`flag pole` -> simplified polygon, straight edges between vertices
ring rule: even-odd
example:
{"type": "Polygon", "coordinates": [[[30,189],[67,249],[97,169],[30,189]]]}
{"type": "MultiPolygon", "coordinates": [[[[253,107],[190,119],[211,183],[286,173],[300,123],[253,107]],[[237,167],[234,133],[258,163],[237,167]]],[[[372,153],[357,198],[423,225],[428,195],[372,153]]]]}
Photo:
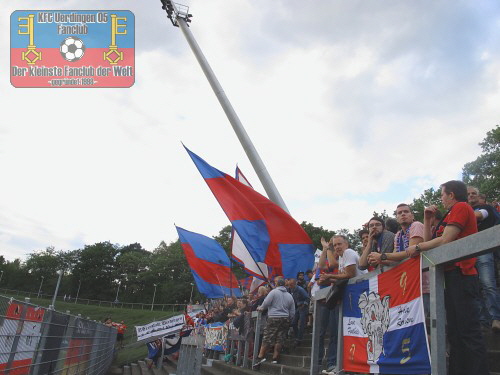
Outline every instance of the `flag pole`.
{"type": "Polygon", "coordinates": [[[163,5],[162,7],[166,12],[173,25],[180,28],[203,71],[224,111],[249,159],[270,200],[275,203],[288,213],[288,209],[258,153],[235,111],[202,52],[187,24],[190,20],[191,15],[187,6],[176,4],[171,0],[161,0],[163,5]]]}
{"type": "Polygon", "coordinates": [[[217,279],[223,295],[223,299],[226,295],[226,293],[225,295],[224,290],[222,286],[219,278],[217,274],[215,272],[215,275],[217,279]]]}

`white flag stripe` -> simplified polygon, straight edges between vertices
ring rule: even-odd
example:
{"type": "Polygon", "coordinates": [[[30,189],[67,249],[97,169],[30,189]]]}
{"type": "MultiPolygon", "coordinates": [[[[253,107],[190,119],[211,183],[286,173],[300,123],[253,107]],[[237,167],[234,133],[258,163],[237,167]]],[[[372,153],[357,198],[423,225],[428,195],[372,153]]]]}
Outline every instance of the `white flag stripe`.
{"type": "Polygon", "coordinates": [[[369,280],[369,292],[373,292],[378,294],[378,277],[371,277],[369,280]]]}
{"type": "Polygon", "coordinates": [[[379,365],[375,364],[370,364],[370,361],[368,361],[368,362],[370,366],[370,373],[377,374],[381,373],[380,372],[379,367],[379,365]]]}
{"type": "MultiPolygon", "coordinates": [[[[390,319],[390,324],[387,332],[416,325],[424,322],[424,318],[423,309],[419,308],[419,303],[421,303],[421,298],[417,298],[406,304],[399,305],[389,309],[390,319]]],[[[360,318],[350,317],[343,317],[343,331],[345,336],[362,337],[368,337],[363,331],[360,318]]]]}
{"type": "Polygon", "coordinates": [[[250,288],[250,293],[251,293],[257,289],[264,284],[266,282],[256,277],[253,277],[252,282],[250,288]]]}
{"type": "Polygon", "coordinates": [[[253,187],[250,183],[246,178],[239,167],[237,167],[236,179],[240,182],[244,184],[249,187],[253,188],[253,187]]]}
{"type": "Polygon", "coordinates": [[[248,251],[240,237],[236,231],[233,231],[233,238],[232,255],[245,265],[244,267],[255,274],[260,275],[266,278],[268,277],[268,268],[266,264],[262,263],[256,263],[248,251]]]}
{"type": "Polygon", "coordinates": [[[405,304],[403,304],[390,308],[389,312],[390,316],[390,324],[387,332],[392,331],[399,329],[405,328],[421,323],[425,321],[424,315],[423,308],[421,308],[422,300],[421,298],[417,298],[405,304]]]}
{"type": "MultiPolygon", "coordinates": [[[[257,262],[253,258],[246,247],[241,238],[235,230],[233,230],[232,256],[242,263],[247,271],[254,274],[259,275],[264,279],[268,279],[268,267],[265,263],[257,262]]],[[[238,181],[250,187],[252,187],[239,168],[237,166],[237,173],[236,177],[238,181]]],[[[251,292],[259,286],[259,279],[254,277],[250,289],[251,292]]]]}
{"type": "Polygon", "coordinates": [[[367,337],[367,336],[363,331],[360,318],[348,317],[344,317],[343,320],[343,335],[345,336],[360,337],[367,337]]]}

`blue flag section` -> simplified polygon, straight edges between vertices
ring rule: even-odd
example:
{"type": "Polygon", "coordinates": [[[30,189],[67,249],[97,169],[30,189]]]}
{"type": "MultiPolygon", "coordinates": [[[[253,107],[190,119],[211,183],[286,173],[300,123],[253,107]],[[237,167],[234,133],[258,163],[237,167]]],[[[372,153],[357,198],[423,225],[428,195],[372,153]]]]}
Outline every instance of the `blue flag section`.
{"type": "Polygon", "coordinates": [[[371,279],[352,284],[348,284],[344,292],[343,305],[344,364],[343,368],[348,372],[355,372],[380,374],[431,374],[428,340],[426,332],[421,291],[421,268],[420,258],[415,258],[407,261],[379,275],[373,275],[371,279]]]}
{"type": "Polygon", "coordinates": [[[238,286],[238,282],[231,269],[230,260],[221,245],[213,239],[197,233],[191,232],[176,226],[177,230],[183,250],[189,265],[199,292],[205,295],[209,298],[219,298],[230,295],[240,297],[241,293],[238,286]]]}
{"type": "Polygon", "coordinates": [[[245,184],[211,166],[198,156],[186,148],[187,151],[232,224],[248,251],[256,262],[262,262],[273,268],[274,273],[283,275],[288,278],[295,278],[298,272],[312,268],[314,261],[314,247],[311,240],[301,226],[286,212],[277,205],[245,184]]]}

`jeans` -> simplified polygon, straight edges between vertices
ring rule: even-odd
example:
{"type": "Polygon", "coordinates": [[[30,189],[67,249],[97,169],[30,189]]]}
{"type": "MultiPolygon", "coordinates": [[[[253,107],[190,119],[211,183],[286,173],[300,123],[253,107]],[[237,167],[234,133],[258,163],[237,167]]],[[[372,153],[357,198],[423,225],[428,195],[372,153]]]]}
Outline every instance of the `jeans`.
{"type": "Polygon", "coordinates": [[[500,298],[496,284],[494,255],[493,253],[489,253],[477,257],[476,266],[479,276],[480,283],[482,288],[483,295],[479,294],[475,300],[476,306],[480,312],[480,320],[482,324],[487,325],[491,324],[491,320],[500,320],[500,298]]]}
{"type": "Polygon", "coordinates": [[[303,305],[301,306],[296,308],[295,315],[292,322],[292,326],[294,334],[294,338],[297,340],[302,340],[303,336],[308,315],[308,305],[303,305]]]}
{"type": "Polygon", "coordinates": [[[479,283],[476,275],[468,276],[462,274],[459,268],[445,272],[445,303],[448,328],[447,326],[448,339],[450,346],[449,369],[448,375],[489,375],[488,366],[488,358],[480,327],[476,306],[474,304],[475,295],[479,292],[479,283]]]}
{"type": "Polygon", "coordinates": [[[327,352],[327,368],[336,365],[337,359],[338,324],[339,318],[339,306],[332,310],[328,309],[326,305],[318,303],[317,307],[319,310],[320,325],[319,344],[319,352],[318,363],[321,364],[324,354],[324,340],[327,332],[329,332],[330,339],[327,352]]]}

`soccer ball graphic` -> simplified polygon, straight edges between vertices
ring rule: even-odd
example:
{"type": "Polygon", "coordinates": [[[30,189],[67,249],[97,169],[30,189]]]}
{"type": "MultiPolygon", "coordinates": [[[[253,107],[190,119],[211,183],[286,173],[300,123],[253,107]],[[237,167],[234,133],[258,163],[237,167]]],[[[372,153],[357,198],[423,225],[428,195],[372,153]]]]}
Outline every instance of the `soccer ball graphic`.
{"type": "Polygon", "coordinates": [[[60,52],[63,58],[68,61],[72,62],[77,61],[83,57],[86,48],[82,40],[74,36],[70,36],[61,42],[60,48],[60,52]]]}

